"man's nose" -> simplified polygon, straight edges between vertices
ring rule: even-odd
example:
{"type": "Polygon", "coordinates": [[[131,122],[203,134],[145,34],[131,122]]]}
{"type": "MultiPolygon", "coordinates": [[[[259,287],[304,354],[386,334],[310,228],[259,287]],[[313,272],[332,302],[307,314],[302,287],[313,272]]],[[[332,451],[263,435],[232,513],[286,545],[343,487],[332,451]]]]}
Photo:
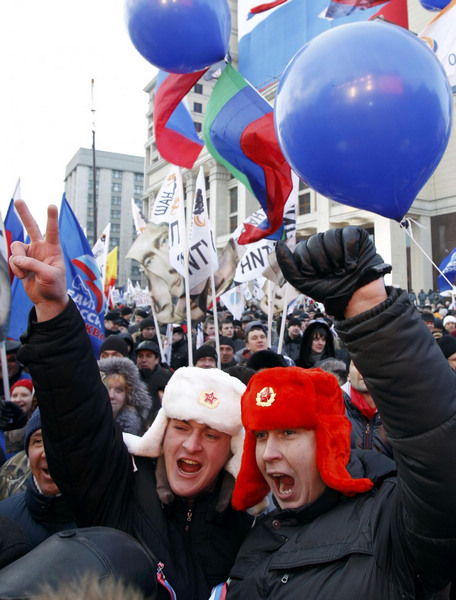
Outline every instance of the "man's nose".
{"type": "Polygon", "coordinates": [[[263,461],[270,462],[274,460],[281,460],[282,456],[277,440],[273,437],[269,436],[265,444],[263,455],[263,461]]]}
{"type": "Polygon", "coordinates": [[[200,432],[196,431],[192,431],[186,438],[182,446],[188,451],[194,453],[200,451],[202,446],[201,443],[201,436],[200,432]]]}

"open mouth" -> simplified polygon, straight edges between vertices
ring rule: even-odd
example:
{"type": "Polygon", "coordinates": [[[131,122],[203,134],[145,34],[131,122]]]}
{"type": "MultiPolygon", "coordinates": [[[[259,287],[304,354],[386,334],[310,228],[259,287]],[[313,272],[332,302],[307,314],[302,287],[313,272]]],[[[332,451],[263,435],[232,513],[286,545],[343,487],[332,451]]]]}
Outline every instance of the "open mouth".
{"type": "Polygon", "coordinates": [[[201,469],[201,465],[199,462],[189,459],[179,459],[177,462],[179,472],[185,475],[192,475],[196,473],[201,469]]]}
{"type": "Polygon", "coordinates": [[[275,475],[271,475],[272,480],[273,480],[276,487],[277,492],[280,496],[285,497],[291,495],[294,485],[294,480],[291,476],[280,474],[275,475]]]}
{"type": "Polygon", "coordinates": [[[41,470],[45,478],[46,479],[50,480],[51,478],[49,471],[47,468],[42,468],[41,470]]]}

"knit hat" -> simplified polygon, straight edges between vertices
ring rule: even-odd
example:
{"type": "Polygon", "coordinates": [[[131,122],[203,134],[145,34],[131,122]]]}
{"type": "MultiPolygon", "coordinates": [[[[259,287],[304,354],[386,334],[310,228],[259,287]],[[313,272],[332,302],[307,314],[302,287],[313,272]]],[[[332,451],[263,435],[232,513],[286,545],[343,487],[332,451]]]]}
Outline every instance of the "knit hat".
{"type": "Polygon", "coordinates": [[[12,394],[13,390],[19,387],[23,387],[27,389],[32,393],[33,393],[33,383],[31,379],[20,379],[10,387],[10,394],[12,394]]]}
{"type": "Polygon", "coordinates": [[[153,319],[149,317],[148,318],[144,318],[139,324],[140,331],[144,331],[142,330],[149,327],[153,327],[155,330],[155,324],[153,319]]]}
{"type": "Polygon", "coordinates": [[[456,323],[456,319],[455,317],[451,315],[446,315],[443,321],[443,325],[445,328],[445,325],[449,322],[456,323]]]}
{"type": "Polygon", "coordinates": [[[127,357],[128,355],[128,348],[127,344],[124,339],[116,335],[111,335],[106,338],[100,347],[100,354],[105,351],[115,351],[119,352],[122,356],[127,357]]]}
{"type": "Polygon", "coordinates": [[[217,353],[215,349],[212,345],[208,344],[203,344],[196,350],[194,358],[195,365],[197,363],[199,359],[206,357],[208,357],[213,358],[217,363],[217,353]]]}
{"type": "Polygon", "coordinates": [[[222,346],[230,346],[234,351],[235,349],[235,345],[233,339],[226,336],[219,336],[219,345],[222,346]]]}
{"type": "Polygon", "coordinates": [[[119,317],[120,316],[118,311],[114,310],[109,310],[111,311],[106,312],[104,316],[104,320],[111,321],[116,321],[119,317]]]}
{"type": "Polygon", "coordinates": [[[242,420],[245,430],[245,436],[241,467],[237,478],[232,501],[233,507],[237,510],[244,510],[258,503],[270,490],[257,465],[255,455],[256,442],[255,431],[291,428],[303,428],[316,431],[316,461],[321,478],[327,486],[348,496],[367,491],[374,485],[370,479],[353,479],[346,469],[350,454],[350,423],[346,416],[342,392],[335,377],[319,369],[304,369],[297,367],[287,367],[286,372],[281,366],[255,374],[250,381],[241,401],[242,413],[242,420]]]}
{"type": "Polygon", "coordinates": [[[442,352],[447,360],[452,354],[456,353],[456,338],[451,335],[444,335],[438,339],[437,342],[442,352]]]}
{"type": "Polygon", "coordinates": [[[150,428],[141,438],[130,434],[123,433],[124,441],[131,454],[142,456],[157,457],[163,453],[163,441],[169,419],[194,420],[231,436],[231,450],[233,455],[225,465],[225,469],[235,477],[239,470],[241,460],[243,436],[240,401],[242,395],[245,390],[245,385],[238,379],[218,369],[202,369],[195,367],[181,367],[171,377],[165,388],[162,402],[162,406],[150,428]]]}
{"type": "Polygon", "coordinates": [[[264,350],[261,350],[252,354],[252,356],[247,360],[246,366],[258,372],[261,369],[269,369],[275,367],[287,367],[288,365],[284,357],[280,354],[268,349],[264,350]]]}
{"type": "Polygon", "coordinates": [[[28,457],[28,449],[30,438],[35,431],[41,429],[41,420],[39,408],[36,408],[29,420],[26,426],[26,429],[24,443],[24,449],[28,457]]]}
{"type": "Polygon", "coordinates": [[[422,321],[429,322],[435,323],[435,317],[432,312],[427,311],[423,311],[421,314],[422,321]]]}

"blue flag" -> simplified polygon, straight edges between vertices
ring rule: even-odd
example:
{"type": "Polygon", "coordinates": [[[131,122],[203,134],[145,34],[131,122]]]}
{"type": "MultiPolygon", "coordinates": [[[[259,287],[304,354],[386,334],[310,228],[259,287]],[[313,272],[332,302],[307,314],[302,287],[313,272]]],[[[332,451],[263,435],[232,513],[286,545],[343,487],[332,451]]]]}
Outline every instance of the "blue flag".
{"type": "Polygon", "coordinates": [[[443,260],[439,266],[439,270],[442,272],[445,277],[439,274],[438,281],[438,288],[440,292],[451,290],[454,285],[455,280],[456,276],[456,248],[454,248],[450,254],[443,260]],[[452,284],[451,286],[446,279],[448,279],[452,284]]]}
{"type": "Polygon", "coordinates": [[[59,215],[60,240],[65,262],[67,291],[77,306],[83,318],[97,358],[99,354],[99,349],[104,340],[104,321],[103,317],[105,306],[105,302],[100,272],[87,239],[64,194],[59,215]]]}

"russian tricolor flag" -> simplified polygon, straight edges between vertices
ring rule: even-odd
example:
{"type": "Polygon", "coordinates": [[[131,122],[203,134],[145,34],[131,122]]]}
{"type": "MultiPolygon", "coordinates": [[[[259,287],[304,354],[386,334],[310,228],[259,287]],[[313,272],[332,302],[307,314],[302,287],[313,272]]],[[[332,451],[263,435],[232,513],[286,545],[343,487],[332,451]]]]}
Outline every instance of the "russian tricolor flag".
{"type": "Polygon", "coordinates": [[[175,165],[191,169],[204,146],[203,142],[199,137],[189,111],[182,101],[186,95],[202,76],[207,69],[193,73],[183,74],[168,73],[164,71],[158,71],[154,103],[154,128],[157,148],[162,158],[175,165]]]}

